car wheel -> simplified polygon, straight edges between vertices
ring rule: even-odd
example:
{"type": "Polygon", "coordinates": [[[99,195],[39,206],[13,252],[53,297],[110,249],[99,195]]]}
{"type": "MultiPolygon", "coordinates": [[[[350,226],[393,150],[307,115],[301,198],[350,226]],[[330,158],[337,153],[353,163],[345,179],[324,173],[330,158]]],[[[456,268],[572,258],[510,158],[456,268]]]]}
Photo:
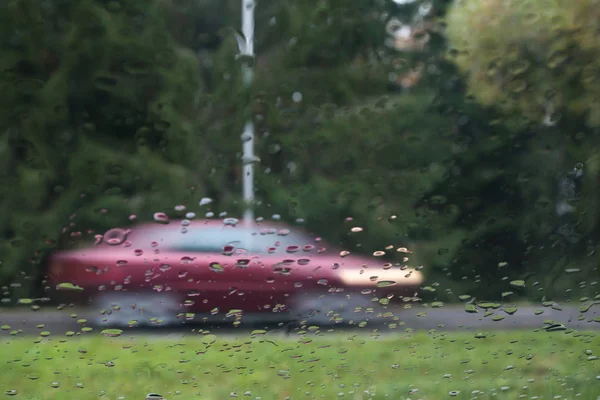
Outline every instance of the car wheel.
{"type": "Polygon", "coordinates": [[[136,294],[128,293],[104,293],[95,297],[91,303],[91,310],[92,314],[89,320],[94,325],[107,328],[112,327],[116,328],[137,327],[160,326],[172,325],[178,322],[179,303],[175,297],[169,294],[155,293],[136,294]]]}
{"type": "Polygon", "coordinates": [[[296,323],[321,326],[340,325],[357,325],[363,323],[378,320],[377,314],[380,308],[378,304],[374,303],[367,297],[360,294],[328,293],[323,295],[319,294],[305,294],[294,299],[290,308],[290,317],[296,323]]]}

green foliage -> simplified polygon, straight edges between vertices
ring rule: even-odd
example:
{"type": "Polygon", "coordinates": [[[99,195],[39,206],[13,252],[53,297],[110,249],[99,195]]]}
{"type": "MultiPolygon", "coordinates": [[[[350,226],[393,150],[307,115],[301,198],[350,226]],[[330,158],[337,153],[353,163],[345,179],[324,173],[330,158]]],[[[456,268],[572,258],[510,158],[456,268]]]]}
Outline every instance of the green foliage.
{"type": "Polygon", "coordinates": [[[449,57],[467,77],[470,92],[485,106],[496,105],[508,113],[515,112],[540,123],[547,114],[552,114],[552,119],[561,114],[570,114],[585,118],[589,127],[600,127],[600,107],[598,101],[600,91],[598,83],[600,46],[597,39],[597,33],[600,28],[600,2],[596,0],[555,0],[546,2],[542,5],[535,1],[523,0],[498,1],[490,0],[456,0],[447,17],[447,36],[450,43],[449,57]]]}
{"type": "Polygon", "coordinates": [[[80,237],[89,239],[88,228],[98,232],[127,222],[130,212],[140,212],[146,215],[172,204],[175,198],[185,203],[202,194],[188,189],[194,185],[199,190],[197,175],[189,168],[203,153],[192,124],[196,123],[195,100],[202,87],[198,74],[198,61],[190,51],[177,45],[167,31],[158,1],[103,2],[88,0],[46,2],[13,0],[1,4],[0,84],[3,94],[0,108],[0,131],[2,135],[2,197],[0,201],[3,244],[0,283],[21,283],[24,290],[40,275],[38,264],[47,250],[56,244],[63,245],[80,237]]]}

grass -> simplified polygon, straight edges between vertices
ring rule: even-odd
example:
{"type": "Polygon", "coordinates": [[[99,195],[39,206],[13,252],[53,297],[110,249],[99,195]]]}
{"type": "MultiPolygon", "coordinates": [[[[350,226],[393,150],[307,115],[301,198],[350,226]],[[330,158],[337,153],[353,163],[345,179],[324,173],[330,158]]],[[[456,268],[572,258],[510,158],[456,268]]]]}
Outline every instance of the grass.
{"type": "Polygon", "coordinates": [[[173,339],[161,337],[108,337],[86,334],[69,337],[50,336],[45,338],[4,336],[0,338],[0,397],[14,389],[16,399],[44,400],[57,399],[143,399],[148,392],[160,393],[168,399],[280,399],[428,399],[515,399],[521,398],[595,400],[600,394],[600,336],[596,333],[570,332],[540,332],[498,332],[477,336],[473,333],[443,333],[437,332],[405,333],[377,338],[360,335],[322,334],[307,333],[286,339],[273,340],[261,335],[248,335],[238,339],[222,338],[203,331],[196,336],[173,339]]]}

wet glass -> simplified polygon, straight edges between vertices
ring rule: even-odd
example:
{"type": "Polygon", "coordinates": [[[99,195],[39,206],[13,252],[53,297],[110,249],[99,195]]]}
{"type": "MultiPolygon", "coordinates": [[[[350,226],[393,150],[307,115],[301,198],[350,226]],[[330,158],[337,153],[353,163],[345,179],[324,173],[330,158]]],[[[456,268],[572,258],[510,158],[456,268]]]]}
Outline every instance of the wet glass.
{"type": "Polygon", "coordinates": [[[599,290],[600,176],[600,0],[143,0],[3,0],[0,7],[0,397],[23,399],[406,399],[600,399],[600,294],[599,290]]]}

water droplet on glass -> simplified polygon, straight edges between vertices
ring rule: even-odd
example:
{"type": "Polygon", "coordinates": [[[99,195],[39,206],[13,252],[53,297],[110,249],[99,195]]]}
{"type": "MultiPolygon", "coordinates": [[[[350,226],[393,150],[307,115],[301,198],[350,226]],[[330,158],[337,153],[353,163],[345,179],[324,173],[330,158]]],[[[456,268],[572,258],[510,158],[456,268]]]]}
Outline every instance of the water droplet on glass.
{"type": "Polygon", "coordinates": [[[225,218],[223,221],[224,225],[235,226],[239,223],[239,220],[235,218],[225,218]]]}
{"type": "Polygon", "coordinates": [[[514,280],[510,282],[510,285],[517,288],[525,288],[525,281],[523,280],[514,280]]]}
{"type": "Polygon", "coordinates": [[[363,230],[363,228],[361,227],[353,227],[352,229],[351,227],[351,232],[356,233],[362,232],[363,230]]]}
{"type": "Polygon", "coordinates": [[[80,292],[84,290],[83,288],[77,285],[70,283],[60,283],[56,286],[56,290],[63,291],[67,291],[80,292]]]}
{"type": "Polygon", "coordinates": [[[169,223],[169,219],[167,215],[165,213],[161,212],[156,212],[158,213],[154,213],[153,218],[155,222],[162,224],[167,224],[169,223]]]}
{"type": "Polygon", "coordinates": [[[214,262],[209,265],[210,270],[217,273],[221,273],[224,272],[224,268],[223,267],[220,263],[214,262]]]}
{"type": "Polygon", "coordinates": [[[131,230],[126,230],[118,228],[114,228],[109,230],[104,234],[103,238],[104,242],[110,245],[119,245],[123,243],[127,238],[127,237],[131,230]]]}
{"type": "Polygon", "coordinates": [[[210,198],[207,197],[203,198],[202,198],[199,203],[199,206],[204,206],[212,203],[214,201],[210,198]]]}
{"type": "Polygon", "coordinates": [[[122,335],[123,331],[119,329],[106,329],[102,331],[101,330],[101,334],[105,336],[112,337],[117,337],[122,335]]]}

